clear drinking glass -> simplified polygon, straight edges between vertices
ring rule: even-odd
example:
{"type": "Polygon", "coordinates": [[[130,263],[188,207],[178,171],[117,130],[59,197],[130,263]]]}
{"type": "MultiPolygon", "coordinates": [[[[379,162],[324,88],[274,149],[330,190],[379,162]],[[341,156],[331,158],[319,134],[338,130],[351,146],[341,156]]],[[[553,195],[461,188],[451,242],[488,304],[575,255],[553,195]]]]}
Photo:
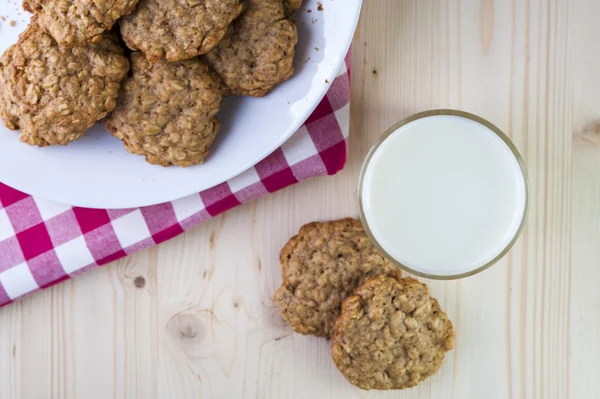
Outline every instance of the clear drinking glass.
{"type": "Polygon", "coordinates": [[[360,174],[358,188],[359,209],[361,221],[369,238],[382,254],[395,264],[405,271],[409,273],[430,279],[443,280],[451,280],[463,278],[477,274],[487,269],[499,261],[507,254],[517,241],[523,231],[529,211],[530,201],[530,184],[525,164],[517,148],[507,136],[497,127],[488,121],[478,116],[463,111],[444,109],[438,109],[420,113],[410,116],[394,125],[383,134],[369,152],[363,164],[360,174]],[[517,161],[522,172],[525,185],[525,204],[523,216],[518,229],[512,239],[504,249],[493,259],[485,264],[473,270],[463,273],[452,275],[438,275],[425,273],[417,270],[414,270],[398,261],[388,253],[376,239],[369,225],[369,221],[366,215],[363,198],[365,175],[367,170],[374,155],[383,143],[395,132],[403,126],[420,119],[438,115],[455,116],[465,118],[480,124],[486,127],[494,133],[507,145],[517,161]]]}

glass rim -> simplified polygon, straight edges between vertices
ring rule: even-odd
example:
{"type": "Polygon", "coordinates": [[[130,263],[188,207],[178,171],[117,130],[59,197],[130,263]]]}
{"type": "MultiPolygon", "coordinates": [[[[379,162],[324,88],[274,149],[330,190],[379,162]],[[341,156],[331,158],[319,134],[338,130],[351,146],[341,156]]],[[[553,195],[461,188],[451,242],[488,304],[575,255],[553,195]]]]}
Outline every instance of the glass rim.
{"type": "Polygon", "coordinates": [[[478,274],[488,269],[502,259],[514,246],[522,234],[528,217],[530,205],[530,181],[525,163],[518,149],[507,135],[495,125],[483,118],[467,112],[451,109],[436,109],[415,114],[408,117],[393,125],[383,133],[369,151],[360,170],[358,189],[358,200],[360,220],[368,237],[375,247],[390,261],[404,271],[422,277],[435,280],[457,280],[478,274]],[[523,177],[525,188],[525,208],[519,226],[513,238],[497,256],[485,264],[471,271],[450,275],[431,274],[412,269],[397,260],[382,247],[370,229],[363,203],[363,189],[366,172],[374,155],[380,147],[392,134],[405,125],[432,116],[456,116],[471,120],[488,128],[508,146],[519,165],[523,177]]]}

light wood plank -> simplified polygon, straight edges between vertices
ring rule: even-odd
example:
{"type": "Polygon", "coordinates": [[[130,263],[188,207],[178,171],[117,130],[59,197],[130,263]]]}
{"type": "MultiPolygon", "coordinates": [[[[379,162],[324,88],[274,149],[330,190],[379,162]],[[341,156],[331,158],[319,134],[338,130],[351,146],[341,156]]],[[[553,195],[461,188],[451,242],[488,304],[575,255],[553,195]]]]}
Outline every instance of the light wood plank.
{"type": "Polygon", "coordinates": [[[351,139],[349,166],[337,176],[308,181],[226,213],[167,243],[89,273],[0,310],[0,398],[374,398],[600,398],[600,382],[594,373],[600,352],[600,296],[597,286],[600,274],[600,80],[596,71],[600,61],[599,2],[592,0],[366,0],[353,51],[351,139]],[[529,168],[532,192],[531,216],[523,237],[507,258],[486,273],[458,282],[430,282],[431,290],[454,321],[458,332],[457,347],[448,357],[440,373],[413,390],[398,392],[364,392],[350,386],[333,367],[326,340],[292,334],[270,301],[281,280],[277,254],[284,243],[305,222],[357,215],[356,186],[359,168],[369,147],[388,126],[417,111],[445,107],[459,108],[482,115],[507,132],[521,150],[529,168]]]}
{"type": "Polygon", "coordinates": [[[600,26],[594,18],[600,11],[600,3],[589,4],[577,3],[574,12],[574,18],[579,21],[574,36],[574,73],[577,78],[575,83],[573,137],[573,158],[572,247],[570,283],[570,320],[569,361],[566,367],[569,374],[569,390],[571,398],[600,396],[600,380],[592,370],[600,352],[600,296],[597,283],[600,279],[600,116],[599,108],[600,100],[600,76],[597,72],[597,66],[600,62],[600,51],[584,45],[591,38],[600,38],[600,26]]]}

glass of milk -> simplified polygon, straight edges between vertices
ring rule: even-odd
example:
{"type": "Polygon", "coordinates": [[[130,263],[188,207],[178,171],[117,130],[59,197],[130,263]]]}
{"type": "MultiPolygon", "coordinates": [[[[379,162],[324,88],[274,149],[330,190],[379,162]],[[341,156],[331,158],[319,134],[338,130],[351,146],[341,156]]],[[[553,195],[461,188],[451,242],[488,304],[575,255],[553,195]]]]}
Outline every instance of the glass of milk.
{"type": "Polygon", "coordinates": [[[516,147],[502,131],[489,122],[475,115],[455,110],[435,110],[414,115],[396,124],[385,133],[370,151],[361,170],[359,185],[359,200],[361,219],[369,237],[382,253],[407,272],[431,279],[458,279],[476,274],[488,268],[501,259],[514,245],[523,229],[529,209],[529,183],[525,165],[516,147]]]}

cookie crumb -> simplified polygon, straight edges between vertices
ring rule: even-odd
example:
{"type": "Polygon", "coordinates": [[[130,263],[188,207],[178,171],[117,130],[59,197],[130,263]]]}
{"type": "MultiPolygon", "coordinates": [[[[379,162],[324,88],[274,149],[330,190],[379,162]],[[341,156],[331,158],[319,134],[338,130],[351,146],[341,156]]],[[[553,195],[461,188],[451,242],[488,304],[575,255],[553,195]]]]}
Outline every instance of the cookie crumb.
{"type": "Polygon", "coordinates": [[[5,21],[6,21],[6,17],[2,16],[0,16],[0,20],[5,21]]]}
{"type": "Polygon", "coordinates": [[[325,83],[328,84],[330,83],[328,79],[325,79],[325,83]]]}
{"type": "Polygon", "coordinates": [[[317,7],[318,11],[323,11],[323,4],[321,2],[317,2],[318,8],[317,7]]]}
{"type": "Polygon", "coordinates": [[[17,23],[13,20],[12,19],[9,23],[10,26],[14,27],[16,24],[17,23]]]}

